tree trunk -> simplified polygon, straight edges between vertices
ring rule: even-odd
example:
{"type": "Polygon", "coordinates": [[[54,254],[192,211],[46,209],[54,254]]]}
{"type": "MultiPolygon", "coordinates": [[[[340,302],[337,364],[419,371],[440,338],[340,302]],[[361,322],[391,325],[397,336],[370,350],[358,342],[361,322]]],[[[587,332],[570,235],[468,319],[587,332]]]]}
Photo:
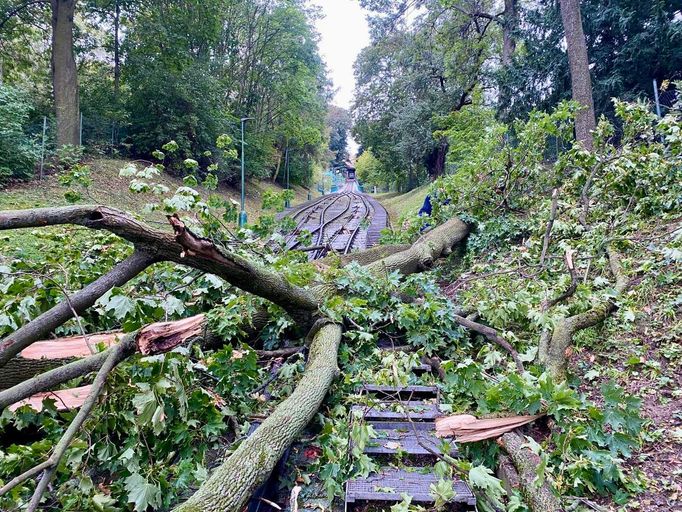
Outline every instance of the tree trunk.
{"type": "Polygon", "coordinates": [[[119,39],[120,17],[120,0],[115,0],[114,23],[114,88],[115,100],[118,105],[120,98],[120,44],[119,39]]]}
{"type": "Polygon", "coordinates": [[[466,237],[469,231],[468,225],[457,218],[453,218],[430,231],[406,250],[388,256],[365,266],[371,271],[380,274],[388,274],[396,270],[405,275],[430,269],[434,261],[443,256],[447,256],[452,252],[452,248],[466,237]]]}
{"type": "Polygon", "coordinates": [[[572,98],[583,107],[576,115],[576,140],[589,150],[593,149],[592,133],[596,128],[596,124],[594,106],[587,48],[582,23],[579,0],[560,0],[561,15],[566,39],[572,86],[572,98]]]}
{"type": "Polygon", "coordinates": [[[272,183],[276,183],[280,170],[281,165],[282,155],[280,151],[278,151],[277,163],[276,166],[275,171],[272,178],[272,183]]]}
{"type": "Polygon", "coordinates": [[[337,361],[337,354],[342,334],[341,327],[335,324],[327,324],[320,329],[315,336],[310,348],[310,354],[304,375],[291,395],[279,405],[271,415],[237,449],[211,476],[189,500],[174,509],[177,512],[236,512],[241,510],[260,483],[266,480],[287,448],[300,434],[317,412],[327,392],[338,372],[337,361]]]}
{"type": "Polygon", "coordinates": [[[537,474],[536,470],[541,463],[540,457],[527,446],[523,437],[515,432],[510,432],[503,435],[497,442],[508,453],[516,468],[520,479],[520,490],[525,500],[533,512],[563,512],[564,509],[547,481],[540,485],[536,482],[537,474]]]}
{"type": "Polygon", "coordinates": [[[51,0],[52,14],[52,73],[57,129],[57,146],[72,145],[76,146],[80,144],[79,100],[77,72],[73,49],[73,36],[75,5],[76,0],[51,0]]]}
{"type": "Polygon", "coordinates": [[[512,62],[513,54],[516,48],[516,42],[513,36],[513,32],[516,25],[516,0],[505,0],[505,5],[503,31],[503,38],[502,61],[503,66],[509,66],[512,62]]]}

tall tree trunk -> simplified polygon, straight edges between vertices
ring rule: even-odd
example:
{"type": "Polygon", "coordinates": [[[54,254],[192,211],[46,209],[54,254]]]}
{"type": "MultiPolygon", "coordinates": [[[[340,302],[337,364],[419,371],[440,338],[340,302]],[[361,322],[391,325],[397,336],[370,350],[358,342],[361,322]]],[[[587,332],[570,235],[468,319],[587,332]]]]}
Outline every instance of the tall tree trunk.
{"type": "Polygon", "coordinates": [[[516,24],[516,0],[505,0],[504,22],[503,29],[503,39],[502,62],[505,67],[510,65],[512,61],[512,57],[516,47],[516,42],[513,36],[513,32],[516,24]]]}
{"type": "Polygon", "coordinates": [[[588,150],[593,149],[592,134],[596,127],[596,123],[587,49],[582,23],[579,0],[560,0],[561,15],[566,39],[572,86],[572,98],[583,107],[576,117],[576,139],[588,150]]]}
{"type": "Polygon", "coordinates": [[[58,147],[68,144],[73,145],[79,145],[79,100],[77,72],[73,49],[73,37],[74,17],[76,0],[51,0],[52,14],[52,75],[57,125],[57,143],[58,147]]]}
{"type": "Polygon", "coordinates": [[[120,81],[120,44],[119,40],[120,18],[120,4],[119,0],[115,0],[114,25],[114,83],[115,101],[119,103],[120,81]]]}

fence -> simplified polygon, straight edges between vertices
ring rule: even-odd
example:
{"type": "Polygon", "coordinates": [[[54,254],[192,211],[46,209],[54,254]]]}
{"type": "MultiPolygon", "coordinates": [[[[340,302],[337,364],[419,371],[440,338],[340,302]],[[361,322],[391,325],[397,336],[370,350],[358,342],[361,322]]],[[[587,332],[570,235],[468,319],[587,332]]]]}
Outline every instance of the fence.
{"type": "MultiPolygon", "coordinates": [[[[102,117],[85,115],[81,112],[79,127],[79,142],[84,151],[91,153],[115,155],[127,152],[127,147],[123,142],[128,135],[128,126],[116,120],[102,117]]],[[[56,122],[53,116],[43,116],[26,127],[26,131],[39,147],[38,177],[42,179],[48,157],[56,152],[56,122]]]]}

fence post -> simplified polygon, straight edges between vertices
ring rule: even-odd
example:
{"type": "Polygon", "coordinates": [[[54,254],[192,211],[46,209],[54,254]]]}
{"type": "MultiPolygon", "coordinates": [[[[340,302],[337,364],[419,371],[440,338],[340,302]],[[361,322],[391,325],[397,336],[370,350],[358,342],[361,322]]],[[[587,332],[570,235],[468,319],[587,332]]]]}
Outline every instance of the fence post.
{"type": "Polygon", "coordinates": [[[43,176],[44,161],[45,147],[46,138],[47,122],[47,118],[48,117],[44,116],[43,120],[43,124],[42,141],[41,147],[40,170],[40,179],[42,182],[43,176]]]}

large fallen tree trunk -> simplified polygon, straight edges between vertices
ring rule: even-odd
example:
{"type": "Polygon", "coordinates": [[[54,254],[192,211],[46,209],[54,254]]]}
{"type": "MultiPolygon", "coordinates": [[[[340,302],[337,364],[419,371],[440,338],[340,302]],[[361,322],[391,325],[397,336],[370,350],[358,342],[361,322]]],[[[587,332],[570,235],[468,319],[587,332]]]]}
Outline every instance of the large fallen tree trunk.
{"type": "MultiPolygon", "coordinates": [[[[71,207],[5,212],[0,212],[0,230],[66,224],[75,224],[94,229],[104,229],[116,234],[133,244],[137,252],[148,254],[151,262],[171,261],[216,275],[247,292],[256,294],[284,308],[300,326],[311,330],[307,338],[312,339],[307,367],[296,389],[200,488],[195,495],[176,509],[182,511],[239,511],[257,486],[269,476],[284,451],[297,437],[319,408],[337,372],[337,353],[341,337],[341,326],[329,323],[320,316],[319,305],[338,291],[330,285],[322,284],[304,288],[290,284],[284,276],[270,270],[263,265],[192,233],[178,217],[169,217],[174,234],[154,230],[120,211],[100,206],[77,206],[71,207]]],[[[175,322],[153,324],[123,338],[120,343],[102,352],[45,372],[0,393],[0,409],[39,391],[46,391],[75,377],[100,370],[112,361],[112,354],[116,354],[116,362],[136,353],[150,354],[168,351],[189,338],[201,334],[204,318],[193,317],[175,322]]],[[[367,257],[369,271],[379,275],[395,271],[407,274],[429,269],[435,260],[451,253],[454,246],[464,240],[470,228],[458,219],[452,219],[423,236],[408,248],[394,247],[387,251],[389,255],[377,260],[377,250],[367,257]]],[[[16,333],[3,340],[0,350],[0,360],[11,361],[20,351],[40,339],[35,333],[43,333],[54,324],[40,317],[29,323],[31,335],[17,341],[16,333]]],[[[220,344],[212,339],[211,346],[216,348],[220,344]]]]}
{"type": "Polygon", "coordinates": [[[546,481],[540,481],[537,470],[541,463],[540,457],[530,449],[522,436],[515,432],[510,432],[503,435],[497,442],[509,455],[518,472],[521,492],[532,512],[563,512],[564,509],[552,490],[550,484],[546,481]]]}
{"type": "Polygon", "coordinates": [[[337,355],[342,332],[341,327],[335,324],[327,324],[320,329],[313,339],[304,375],[291,395],[277,406],[275,410],[237,449],[211,476],[189,500],[175,509],[178,512],[220,512],[241,510],[259,484],[266,480],[285,451],[301,433],[316,413],[338,372],[337,355]]]}

